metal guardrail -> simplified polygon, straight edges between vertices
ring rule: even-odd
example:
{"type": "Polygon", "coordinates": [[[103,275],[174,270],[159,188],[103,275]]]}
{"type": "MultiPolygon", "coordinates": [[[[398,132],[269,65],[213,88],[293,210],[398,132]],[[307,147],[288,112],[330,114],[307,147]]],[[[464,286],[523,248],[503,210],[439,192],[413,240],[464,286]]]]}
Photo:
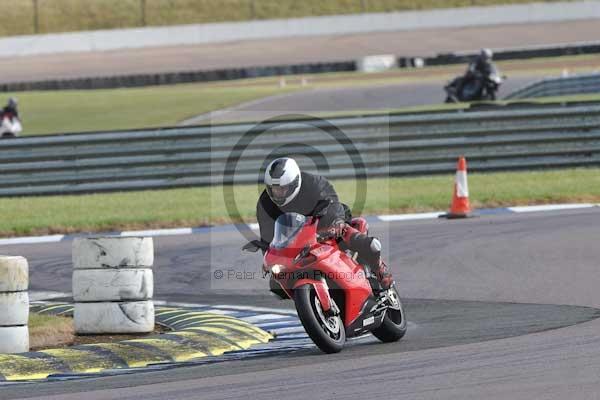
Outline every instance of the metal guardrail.
{"type": "Polygon", "coordinates": [[[363,163],[365,168],[359,171],[368,177],[444,173],[453,173],[458,155],[467,156],[471,171],[495,171],[499,170],[600,165],[600,105],[459,112],[415,115],[380,115],[323,120],[268,122],[262,126],[264,133],[258,134],[253,124],[220,125],[22,138],[0,140],[0,196],[18,196],[167,188],[223,184],[225,171],[231,169],[226,160],[239,156],[234,183],[256,183],[259,179],[259,171],[267,159],[286,154],[295,155],[311,170],[318,170],[326,176],[338,178],[356,177],[356,167],[363,163]],[[305,157],[311,157],[315,164],[307,161],[305,157]]]}
{"type": "MultiPolygon", "coordinates": [[[[508,48],[502,49],[494,48],[494,57],[495,61],[514,60],[567,56],[590,54],[595,54],[600,52],[600,42],[580,42],[563,45],[541,45],[529,46],[522,48],[508,48]]],[[[423,58],[425,65],[431,66],[436,65],[447,65],[470,62],[479,53],[475,51],[444,53],[431,57],[427,57],[423,58]]],[[[406,66],[413,66],[408,60],[404,62],[406,66]]],[[[403,65],[401,57],[398,64],[403,65]]]]}
{"type": "Polygon", "coordinates": [[[567,95],[594,93],[600,93],[600,73],[594,74],[556,78],[550,78],[535,82],[506,96],[505,99],[520,99],[567,95]]]}

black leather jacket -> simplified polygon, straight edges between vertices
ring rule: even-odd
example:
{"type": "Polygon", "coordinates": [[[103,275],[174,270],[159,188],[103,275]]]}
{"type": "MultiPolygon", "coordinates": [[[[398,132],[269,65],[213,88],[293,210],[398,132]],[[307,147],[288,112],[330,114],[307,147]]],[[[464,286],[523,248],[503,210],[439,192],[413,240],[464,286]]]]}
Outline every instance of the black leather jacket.
{"type": "Polygon", "coordinates": [[[17,109],[16,107],[6,106],[2,109],[2,114],[8,114],[14,117],[15,117],[19,118],[19,114],[17,109]]]}
{"type": "Polygon", "coordinates": [[[480,56],[479,56],[474,60],[472,61],[468,68],[467,75],[468,78],[484,77],[488,77],[491,73],[493,69],[493,64],[491,60],[487,60],[480,56]]]}
{"type": "Polygon", "coordinates": [[[312,216],[317,204],[322,200],[326,200],[331,202],[324,217],[319,221],[319,228],[329,226],[338,219],[347,220],[347,210],[339,201],[338,195],[333,187],[325,177],[303,172],[301,174],[301,187],[297,196],[287,205],[279,207],[272,201],[265,190],[261,195],[258,201],[257,208],[257,219],[260,229],[260,235],[262,240],[268,243],[272,241],[274,234],[274,228],[275,220],[283,213],[293,212],[308,216],[312,216]]]}

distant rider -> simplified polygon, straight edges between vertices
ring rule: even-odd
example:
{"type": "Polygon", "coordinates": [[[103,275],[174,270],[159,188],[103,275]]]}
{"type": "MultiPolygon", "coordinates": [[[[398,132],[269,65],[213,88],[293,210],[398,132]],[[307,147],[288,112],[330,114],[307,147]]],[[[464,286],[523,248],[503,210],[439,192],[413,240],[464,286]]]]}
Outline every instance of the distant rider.
{"type": "Polygon", "coordinates": [[[266,186],[258,201],[257,208],[257,219],[259,224],[261,239],[268,244],[273,240],[275,220],[282,214],[292,212],[312,217],[318,202],[325,200],[330,202],[323,217],[319,221],[318,229],[321,237],[329,237],[338,239],[347,249],[357,252],[360,260],[370,267],[384,290],[389,289],[393,282],[393,278],[387,267],[381,260],[381,244],[379,240],[361,233],[349,225],[350,219],[348,207],[339,202],[338,196],[333,187],[326,178],[301,171],[296,161],[286,157],[276,159],[269,164],[265,172],[264,182],[266,186]]]}
{"type": "Polygon", "coordinates": [[[22,128],[17,107],[17,100],[11,96],[8,101],[7,105],[2,108],[2,114],[0,120],[0,126],[1,138],[12,138],[17,137],[22,130],[22,128]]]}
{"type": "Polygon", "coordinates": [[[11,97],[8,101],[6,106],[3,108],[2,113],[3,117],[6,116],[10,117],[11,119],[17,117],[15,118],[19,119],[19,115],[17,105],[18,107],[18,103],[16,98],[11,97]]]}
{"type": "Polygon", "coordinates": [[[485,49],[481,49],[480,54],[469,64],[468,68],[458,92],[461,93],[463,87],[469,82],[473,80],[477,80],[481,85],[485,79],[490,76],[494,68],[493,61],[493,54],[492,50],[488,48],[483,48],[485,49]]]}

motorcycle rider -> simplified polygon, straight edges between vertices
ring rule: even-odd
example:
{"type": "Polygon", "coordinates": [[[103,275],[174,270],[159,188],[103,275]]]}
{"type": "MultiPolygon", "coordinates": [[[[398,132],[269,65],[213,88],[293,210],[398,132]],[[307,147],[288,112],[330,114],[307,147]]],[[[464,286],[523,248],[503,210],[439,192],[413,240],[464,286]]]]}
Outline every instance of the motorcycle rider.
{"type": "Polygon", "coordinates": [[[18,136],[22,129],[17,108],[17,101],[14,97],[10,97],[6,106],[2,108],[1,112],[0,121],[0,126],[1,138],[13,138],[18,136]]]}
{"type": "Polygon", "coordinates": [[[318,225],[319,237],[336,238],[340,243],[341,247],[357,252],[359,260],[369,266],[379,282],[383,290],[388,290],[393,283],[393,277],[385,264],[381,260],[381,244],[379,240],[361,233],[357,230],[350,226],[350,213],[348,208],[340,202],[336,191],[326,178],[305,172],[301,172],[297,163],[292,158],[284,157],[273,160],[266,168],[264,180],[266,187],[260,196],[257,205],[257,220],[259,224],[261,240],[270,244],[274,235],[274,225],[277,218],[284,213],[292,212],[308,216],[313,216],[318,203],[325,200],[330,202],[318,225]]]}
{"type": "Polygon", "coordinates": [[[470,63],[467,74],[479,74],[485,77],[489,76],[493,68],[493,64],[492,62],[493,58],[493,54],[492,50],[488,48],[483,48],[485,49],[481,49],[480,54],[470,63]]]}
{"type": "Polygon", "coordinates": [[[13,97],[12,97],[8,99],[7,105],[3,108],[2,112],[3,116],[6,115],[10,116],[12,118],[17,117],[15,118],[19,118],[19,115],[17,107],[18,105],[17,99],[13,97]]]}
{"type": "Polygon", "coordinates": [[[466,84],[473,80],[476,80],[481,83],[485,80],[485,78],[489,77],[493,70],[493,53],[491,49],[487,48],[482,48],[480,53],[469,65],[466,73],[463,80],[462,79],[460,87],[458,89],[458,93],[460,93],[466,84]]]}

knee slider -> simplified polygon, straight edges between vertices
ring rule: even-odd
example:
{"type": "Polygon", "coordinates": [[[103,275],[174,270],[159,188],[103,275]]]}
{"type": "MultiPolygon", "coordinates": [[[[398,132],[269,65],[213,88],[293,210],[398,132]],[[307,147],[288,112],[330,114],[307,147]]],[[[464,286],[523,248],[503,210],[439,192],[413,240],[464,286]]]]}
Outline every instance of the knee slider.
{"type": "Polygon", "coordinates": [[[370,246],[371,251],[374,252],[380,252],[382,248],[381,242],[376,238],[372,238],[370,246]]]}

